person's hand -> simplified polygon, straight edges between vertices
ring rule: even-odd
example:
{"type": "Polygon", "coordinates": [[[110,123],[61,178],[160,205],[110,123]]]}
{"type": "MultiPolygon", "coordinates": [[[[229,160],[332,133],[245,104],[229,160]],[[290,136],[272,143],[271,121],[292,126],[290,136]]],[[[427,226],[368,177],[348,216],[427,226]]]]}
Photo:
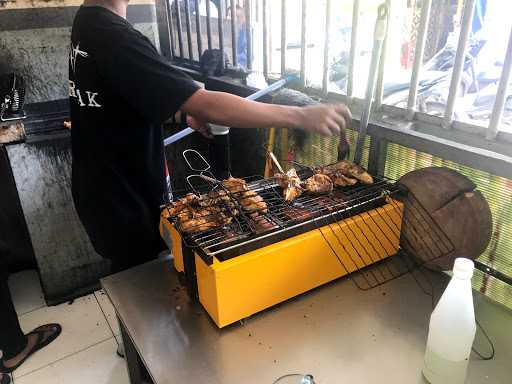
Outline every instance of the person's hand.
{"type": "Polygon", "coordinates": [[[352,116],[348,107],[342,104],[320,104],[318,105],[309,106],[301,108],[302,116],[302,121],[300,125],[303,129],[312,133],[317,133],[326,136],[335,135],[345,137],[345,129],[351,124],[352,116]]]}
{"type": "Polygon", "coordinates": [[[209,124],[194,117],[189,115],[187,115],[187,125],[191,128],[197,131],[202,135],[207,138],[211,139],[214,137],[211,133],[210,125],[209,124]]]}

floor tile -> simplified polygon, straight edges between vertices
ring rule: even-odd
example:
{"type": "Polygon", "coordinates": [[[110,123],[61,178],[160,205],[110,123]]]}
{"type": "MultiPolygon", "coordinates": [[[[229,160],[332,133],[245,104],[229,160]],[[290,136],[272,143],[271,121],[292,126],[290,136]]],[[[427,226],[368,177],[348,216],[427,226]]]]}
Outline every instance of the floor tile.
{"type": "Polygon", "coordinates": [[[38,273],[34,270],[28,270],[9,275],[9,283],[10,291],[17,314],[20,316],[34,310],[46,306],[38,273]]]}
{"type": "Polygon", "coordinates": [[[108,296],[104,293],[103,289],[95,292],[96,297],[105,316],[115,336],[120,334],[120,332],[117,317],[113,306],[108,296]]]}
{"type": "Polygon", "coordinates": [[[33,311],[20,317],[20,323],[24,332],[28,332],[42,324],[55,322],[61,324],[63,329],[62,333],[59,338],[41,351],[35,354],[26,361],[15,373],[15,378],[23,375],[70,355],[85,349],[97,343],[111,338],[112,334],[105,318],[93,294],[74,300],[71,304],[65,303],[58,306],[50,307],[46,307],[33,311]]]}
{"type": "Polygon", "coordinates": [[[16,379],[16,384],[92,384],[128,384],[129,382],[125,360],[117,357],[116,352],[117,344],[114,338],[110,339],[95,345],[85,350],[49,365],[43,368],[16,379]]]}

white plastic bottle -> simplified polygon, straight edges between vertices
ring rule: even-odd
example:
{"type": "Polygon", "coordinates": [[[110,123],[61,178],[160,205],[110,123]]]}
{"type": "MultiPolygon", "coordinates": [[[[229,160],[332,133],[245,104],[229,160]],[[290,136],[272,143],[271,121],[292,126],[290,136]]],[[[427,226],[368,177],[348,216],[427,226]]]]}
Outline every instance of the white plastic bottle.
{"type": "Polygon", "coordinates": [[[463,258],[457,258],[454,265],[453,276],[432,314],[430,319],[429,332],[424,362],[423,374],[430,384],[464,384],[470,355],[476,331],[476,327],[471,284],[471,280],[474,268],[474,264],[471,260],[463,258]]]}

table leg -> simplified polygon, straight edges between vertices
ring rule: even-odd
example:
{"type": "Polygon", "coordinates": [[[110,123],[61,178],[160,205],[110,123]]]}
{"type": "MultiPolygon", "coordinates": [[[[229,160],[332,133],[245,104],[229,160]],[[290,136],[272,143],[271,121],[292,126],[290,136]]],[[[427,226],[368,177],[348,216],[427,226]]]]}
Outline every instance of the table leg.
{"type": "Polygon", "coordinates": [[[139,356],[137,351],[135,347],[122,322],[118,319],[120,329],[124,346],[125,358],[130,381],[130,384],[148,384],[153,383],[147,370],[139,356]]]}

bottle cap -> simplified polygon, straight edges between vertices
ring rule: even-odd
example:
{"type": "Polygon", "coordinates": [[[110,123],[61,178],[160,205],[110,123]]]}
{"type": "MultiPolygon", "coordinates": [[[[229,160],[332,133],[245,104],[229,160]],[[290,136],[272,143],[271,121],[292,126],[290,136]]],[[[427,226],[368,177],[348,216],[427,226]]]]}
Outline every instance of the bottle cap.
{"type": "Polygon", "coordinates": [[[474,263],[472,260],[465,258],[457,258],[455,261],[453,271],[454,276],[460,279],[470,279],[473,275],[474,267],[474,263]]]}

